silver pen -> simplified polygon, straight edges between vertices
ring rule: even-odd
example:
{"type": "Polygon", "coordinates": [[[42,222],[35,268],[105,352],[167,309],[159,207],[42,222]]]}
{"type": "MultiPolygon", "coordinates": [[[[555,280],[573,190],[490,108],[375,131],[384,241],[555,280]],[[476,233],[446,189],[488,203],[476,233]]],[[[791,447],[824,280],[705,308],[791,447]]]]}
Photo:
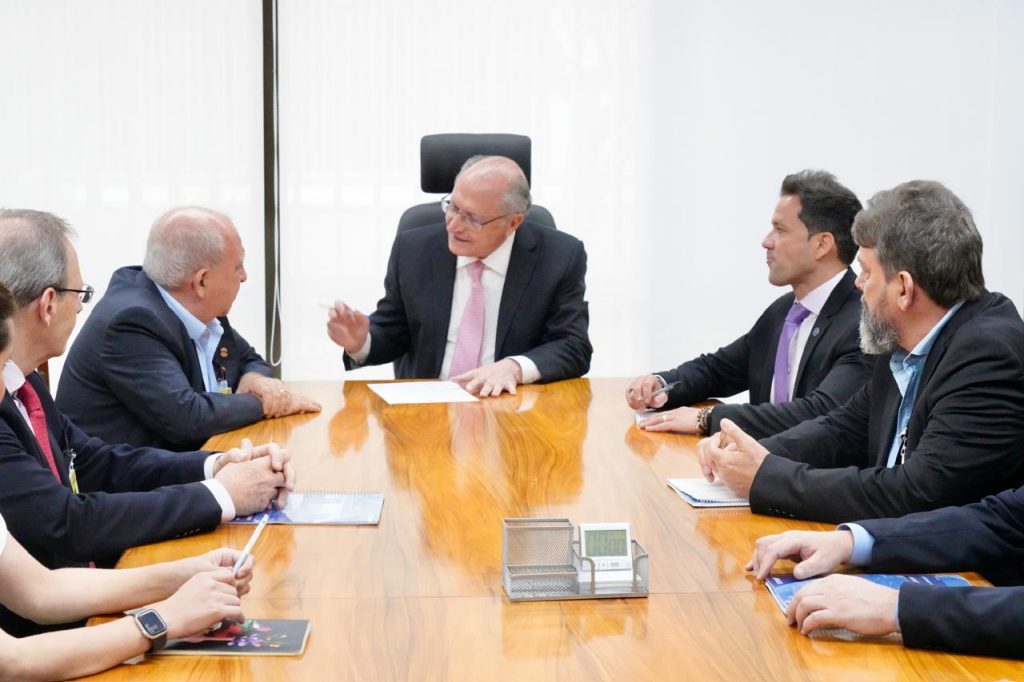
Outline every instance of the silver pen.
{"type": "Polygon", "coordinates": [[[650,393],[644,396],[641,396],[641,400],[645,402],[651,398],[667,392],[679,385],[682,381],[677,381],[670,383],[661,388],[650,393]]]}

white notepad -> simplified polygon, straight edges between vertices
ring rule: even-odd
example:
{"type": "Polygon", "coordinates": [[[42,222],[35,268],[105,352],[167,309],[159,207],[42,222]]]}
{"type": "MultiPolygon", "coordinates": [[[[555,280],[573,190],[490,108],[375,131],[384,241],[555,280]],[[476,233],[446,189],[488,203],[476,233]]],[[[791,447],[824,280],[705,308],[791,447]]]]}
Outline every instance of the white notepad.
{"type": "Polygon", "coordinates": [[[453,381],[412,381],[404,382],[367,384],[369,388],[391,405],[404,404],[452,403],[478,401],[478,399],[453,381]]]}
{"type": "Polygon", "coordinates": [[[711,484],[703,478],[676,478],[667,480],[668,485],[675,490],[680,497],[693,507],[740,507],[749,506],[749,500],[739,497],[718,480],[711,484]]]}
{"type": "Polygon", "coordinates": [[[379,524],[384,498],[383,493],[346,493],[323,491],[304,491],[290,493],[284,509],[275,509],[250,515],[237,517],[228,523],[237,524],[255,524],[267,513],[271,524],[319,525],[375,525],[379,524]]]}

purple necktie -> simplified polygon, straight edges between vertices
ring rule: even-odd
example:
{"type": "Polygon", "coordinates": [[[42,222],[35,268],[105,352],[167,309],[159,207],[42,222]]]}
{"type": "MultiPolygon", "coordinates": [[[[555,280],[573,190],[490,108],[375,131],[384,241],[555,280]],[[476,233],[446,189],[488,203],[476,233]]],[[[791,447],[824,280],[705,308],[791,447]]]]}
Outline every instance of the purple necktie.
{"type": "Polygon", "coordinates": [[[781,403],[790,401],[789,386],[790,368],[789,364],[791,343],[800,325],[806,317],[810,315],[810,311],[798,302],[794,302],[785,320],[778,344],[774,368],[774,378],[773,403],[781,403]]]}
{"type": "Polygon", "coordinates": [[[468,265],[472,279],[471,292],[460,321],[449,376],[454,377],[479,367],[481,356],[484,327],[484,289],[482,283],[483,261],[478,260],[468,265]]]}

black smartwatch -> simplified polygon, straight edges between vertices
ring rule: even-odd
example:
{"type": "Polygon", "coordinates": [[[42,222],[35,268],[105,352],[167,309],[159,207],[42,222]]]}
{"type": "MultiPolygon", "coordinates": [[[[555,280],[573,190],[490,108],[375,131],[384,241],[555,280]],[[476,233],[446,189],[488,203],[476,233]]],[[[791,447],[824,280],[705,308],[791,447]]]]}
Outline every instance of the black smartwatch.
{"type": "Polygon", "coordinates": [[[167,625],[157,611],[151,608],[147,608],[133,614],[136,623],[144,637],[150,640],[149,654],[155,652],[164,648],[167,642],[167,625]]]}

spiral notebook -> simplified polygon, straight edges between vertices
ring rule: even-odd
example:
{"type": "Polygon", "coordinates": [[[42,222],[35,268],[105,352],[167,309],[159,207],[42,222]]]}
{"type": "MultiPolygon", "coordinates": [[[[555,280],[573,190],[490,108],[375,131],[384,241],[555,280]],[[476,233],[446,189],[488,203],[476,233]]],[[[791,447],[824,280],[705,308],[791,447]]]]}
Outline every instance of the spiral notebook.
{"type": "Polygon", "coordinates": [[[238,524],[257,524],[265,513],[269,514],[269,524],[322,525],[378,525],[384,500],[383,493],[345,493],[321,491],[302,491],[289,494],[286,508],[237,517],[229,523],[238,524]]]}
{"type": "Polygon", "coordinates": [[[719,481],[711,483],[702,478],[674,478],[667,480],[668,485],[685,501],[693,507],[744,507],[749,506],[749,500],[738,496],[719,481]]]}

